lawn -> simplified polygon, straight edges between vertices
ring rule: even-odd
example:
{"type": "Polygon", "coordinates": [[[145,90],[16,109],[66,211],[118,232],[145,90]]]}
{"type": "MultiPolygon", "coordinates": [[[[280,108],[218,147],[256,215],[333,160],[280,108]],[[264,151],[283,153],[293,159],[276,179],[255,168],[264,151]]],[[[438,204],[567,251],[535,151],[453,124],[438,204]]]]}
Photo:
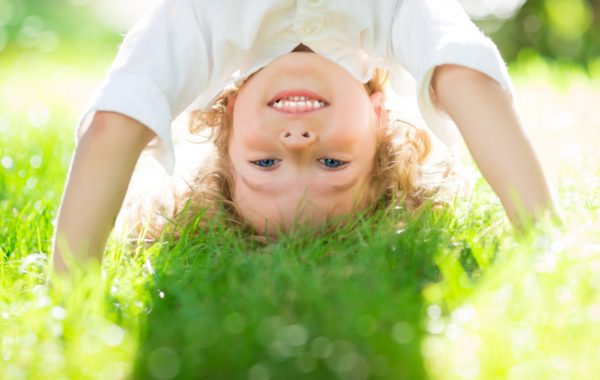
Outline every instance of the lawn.
{"type": "MultiPolygon", "coordinates": [[[[132,248],[113,238],[103,264],[84,267],[46,286],[52,229],[70,156],[74,146],[72,130],[79,112],[111,59],[105,55],[78,57],[6,53],[0,63],[0,332],[0,379],[156,379],[193,378],[222,379],[593,379],[600,371],[600,149],[600,79],[591,79],[575,68],[553,66],[537,61],[511,67],[517,84],[517,101],[563,211],[565,227],[543,223],[518,236],[513,233],[495,196],[478,176],[471,196],[457,200],[452,208],[410,215],[402,209],[392,209],[357,221],[328,235],[318,237],[302,231],[264,246],[214,220],[206,231],[189,230],[179,242],[162,241],[148,248],[132,248]]],[[[473,167],[463,151],[464,165],[473,167]]]]}

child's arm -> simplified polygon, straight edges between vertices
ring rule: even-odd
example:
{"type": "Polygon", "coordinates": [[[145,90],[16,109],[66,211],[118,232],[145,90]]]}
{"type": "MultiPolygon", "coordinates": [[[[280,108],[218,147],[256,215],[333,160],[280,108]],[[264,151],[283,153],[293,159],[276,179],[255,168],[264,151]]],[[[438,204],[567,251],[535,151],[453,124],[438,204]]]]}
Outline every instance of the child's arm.
{"type": "Polygon", "coordinates": [[[528,138],[525,134],[520,120],[509,94],[495,81],[486,75],[474,70],[454,65],[442,65],[435,69],[432,81],[432,98],[442,110],[446,111],[458,126],[474,159],[482,173],[500,199],[512,223],[518,225],[526,218],[538,216],[545,211],[555,211],[552,198],[540,164],[528,138]],[[521,209],[525,214],[521,215],[521,209]]]}
{"type": "Polygon", "coordinates": [[[121,206],[135,165],[142,150],[154,136],[153,132],[135,120],[117,113],[97,112],[89,128],[79,141],[71,166],[58,218],[53,246],[54,271],[61,272],[68,270],[63,255],[68,252],[73,255],[76,261],[97,260],[101,258],[105,244],[121,206]]]}

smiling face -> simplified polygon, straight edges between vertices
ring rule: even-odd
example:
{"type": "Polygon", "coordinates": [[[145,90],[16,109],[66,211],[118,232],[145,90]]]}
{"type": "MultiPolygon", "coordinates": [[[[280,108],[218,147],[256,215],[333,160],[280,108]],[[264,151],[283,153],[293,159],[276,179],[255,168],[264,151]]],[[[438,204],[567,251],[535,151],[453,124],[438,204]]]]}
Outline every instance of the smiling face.
{"type": "Polygon", "coordinates": [[[368,185],[376,150],[379,118],[383,109],[383,95],[379,92],[369,95],[364,86],[340,66],[318,55],[304,52],[293,52],[280,57],[248,79],[230,104],[233,115],[233,124],[228,146],[234,184],[233,199],[243,217],[250,223],[257,233],[271,235],[289,231],[295,223],[317,226],[328,220],[350,214],[361,205],[361,195],[368,185]]]}

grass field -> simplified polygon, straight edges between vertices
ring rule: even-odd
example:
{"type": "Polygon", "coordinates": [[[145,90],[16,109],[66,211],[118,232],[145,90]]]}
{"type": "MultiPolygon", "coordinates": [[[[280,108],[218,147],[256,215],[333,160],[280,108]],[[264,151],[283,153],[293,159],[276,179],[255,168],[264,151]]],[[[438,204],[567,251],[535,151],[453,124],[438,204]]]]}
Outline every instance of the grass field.
{"type": "Polygon", "coordinates": [[[266,246],[245,239],[239,232],[227,230],[216,220],[208,231],[196,235],[192,231],[177,243],[165,241],[148,248],[131,250],[113,239],[102,267],[92,265],[45,287],[53,223],[73,146],[72,128],[78,113],[108,63],[109,56],[87,57],[86,61],[32,55],[21,57],[7,55],[0,65],[0,379],[159,379],[188,378],[265,380],[272,379],[594,379],[600,371],[600,140],[600,79],[592,80],[572,68],[558,68],[535,62],[513,68],[518,90],[517,100],[563,211],[565,226],[540,225],[520,237],[513,234],[493,193],[480,178],[471,197],[459,200],[453,209],[410,216],[400,209],[362,219],[323,238],[301,232],[266,246]],[[395,222],[407,219],[401,229],[395,222]]]}

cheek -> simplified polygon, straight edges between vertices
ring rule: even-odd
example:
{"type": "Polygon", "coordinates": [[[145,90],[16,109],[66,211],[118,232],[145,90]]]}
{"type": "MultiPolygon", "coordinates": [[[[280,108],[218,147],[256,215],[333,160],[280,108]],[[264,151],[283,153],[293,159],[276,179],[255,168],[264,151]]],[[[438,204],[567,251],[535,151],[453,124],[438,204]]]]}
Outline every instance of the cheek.
{"type": "Polygon", "coordinates": [[[238,92],[233,105],[233,119],[244,120],[254,117],[263,107],[265,87],[261,80],[257,80],[257,78],[253,78],[248,80],[238,92]]]}
{"type": "Polygon", "coordinates": [[[366,93],[359,93],[349,94],[341,98],[336,108],[336,118],[338,122],[346,126],[347,132],[357,134],[368,134],[373,132],[377,119],[373,106],[366,95],[366,93]]]}
{"type": "Polygon", "coordinates": [[[336,143],[342,146],[351,147],[356,151],[368,155],[372,154],[368,152],[374,151],[377,141],[377,137],[378,129],[376,123],[368,117],[363,114],[358,115],[348,114],[344,114],[334,120],[336,127],[328,132],[331,138],[335,139],[336,143]]]}
{"type": "Polygon", "coordinates": [[[233,111],[233,116],[232,120],[233,124],[233,130],[239,129],[239,126],[246,124],[248,120],[252,120],[256,113],[253,108],[250,102],[247,102],[238,100],[234,106],[233,111]]]}
{"type": "Polygon", "coordinates": [[[232,158],[247,150],[257,149],[261,147],[261,142],[265,137],[265,131],[260,126],[260,110],[254,105],[249,102],[236,102],[232,118],[231,133],[229,141],[230,154],[232,158]]]}
{"type": "Polygon", "coordinates": [[[239,92],[233,105],[232,108],[233,117],[232,118],[234,125],[242,125],[247,124],[251,120],[255,120],[264,105],[260,102],[261,97],[258,91],[254,91],[251,87],[239,92]]]}
{"type": "Polygon", "coordinates": [[[235,161],[242,159],[246,161],[260,158],[264,158],[265,152],[271,152],[275,149],[273,145],[273,137],[260,128],[254,123],[247,123],[233,128],[233,133],[230,138],[228,148],[229,146],[229,154],[232,160],[235,161]]]}

